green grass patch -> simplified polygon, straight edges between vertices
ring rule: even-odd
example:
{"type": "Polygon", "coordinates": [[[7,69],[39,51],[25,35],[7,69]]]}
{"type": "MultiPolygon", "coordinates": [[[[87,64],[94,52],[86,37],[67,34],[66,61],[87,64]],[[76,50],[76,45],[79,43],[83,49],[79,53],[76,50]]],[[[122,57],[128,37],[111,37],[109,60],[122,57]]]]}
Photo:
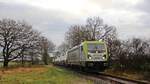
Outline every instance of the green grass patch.
{"type": "Polygon", "coordinates": [[[39,66],[34,67],[22,67],[14,69],[9,69],[5,71],[1,71],[0,74],[0,84],[91,84],[93,83],[89,80],[84,79],[79,76],[73,72],[71,71],[53,66],[39,66]]]}

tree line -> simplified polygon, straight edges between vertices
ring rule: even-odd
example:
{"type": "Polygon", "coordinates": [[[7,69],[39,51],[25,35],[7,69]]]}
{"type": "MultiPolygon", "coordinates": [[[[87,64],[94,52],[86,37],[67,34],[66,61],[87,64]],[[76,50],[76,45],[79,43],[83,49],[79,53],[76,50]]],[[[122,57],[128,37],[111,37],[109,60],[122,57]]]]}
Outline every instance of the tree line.
{"type": "Polygon", "coordinates": [[[45,37],[41,35],[41,33],[36,30],[32,28],[33,27],[24,21],[18,21],[11,19],[4,19],[0,20],[0,44],[1,56],[0,56],[3,60],[3,67],[8,67],[8,63],[11,61],[15,60],[20,59],[20,60],[23,65],[26,60],[31,60],[32,64],[36,63],[34,61],[42,56],[43,59],[45,64],[47,64],[47,62],[48,52],[54,50],[55,46],[52,42],[53,41],[50,41],[45,37]]]}
{"type": "Polygon", "coordinates": [[[150,40],[143,39],[139,38],[134,38],[126,40],[122,40],[118,38],[116,28],[115,26],[110,26],[104,23],[103,21],[104,20],[99,17],[90,17],[86,19],[86,24],[79,24],[71,25],[69,29],[66,33],[65,38],[65,42],[63,43],[59,46],[59,50],[64,53],[70,48],[79,44],[84,41],[96,40],[100,40],[101,39],[105,41],[107,43],[108,51],[110,59],[109,58],[110,67],[123,70],[131,69],[135,70],[139,70],[150,71],[150,40]]]}

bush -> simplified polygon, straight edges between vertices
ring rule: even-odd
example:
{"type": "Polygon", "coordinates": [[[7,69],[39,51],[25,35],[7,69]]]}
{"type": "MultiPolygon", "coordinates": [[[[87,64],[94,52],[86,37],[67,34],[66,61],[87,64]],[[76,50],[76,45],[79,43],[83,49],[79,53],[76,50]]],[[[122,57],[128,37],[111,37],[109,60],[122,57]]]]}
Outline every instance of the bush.
{"type": "Polygon", "coordinates": [[[150,61],[149,56],[150,52],[148,51],[150,51],[150,47],[149,47],[150,45],[148,41],[144,41],[138,38],[135,38],[125,41],[116,40],[112,42],[110,51],[111,55],[111,59],[112,67],[117,69],[126,70],[128,69],[133,70],[146,71],[150,71],[150,61]]]}

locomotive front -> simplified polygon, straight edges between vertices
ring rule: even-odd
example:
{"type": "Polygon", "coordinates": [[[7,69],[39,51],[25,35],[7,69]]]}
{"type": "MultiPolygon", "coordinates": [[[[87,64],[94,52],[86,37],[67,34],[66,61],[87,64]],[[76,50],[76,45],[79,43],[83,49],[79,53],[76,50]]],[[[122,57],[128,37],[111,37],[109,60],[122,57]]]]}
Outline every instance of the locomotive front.
{"type": "Polygon", "coordinates": [[[86,66],[88,67],[101,68],[101,69],[107,66],[108,57],[107,48],[105,42],[101,41],[92,41],[94,42],[90,41],[88,43],[87,41],[84,45],[84,46],[86,49],[85,48],[86,60],[86,66]]]}

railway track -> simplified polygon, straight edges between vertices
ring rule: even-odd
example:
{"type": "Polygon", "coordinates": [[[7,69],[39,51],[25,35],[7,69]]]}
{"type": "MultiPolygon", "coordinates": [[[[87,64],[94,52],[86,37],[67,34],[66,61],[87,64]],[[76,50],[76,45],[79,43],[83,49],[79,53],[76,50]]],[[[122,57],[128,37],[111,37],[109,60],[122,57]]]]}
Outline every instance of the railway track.
{"type": "Polygon", "coordinates": [[[94,81],[95,84],[150,84],[150,82],[144,81],[134,80],[120,77],[114,76],[108,74],[102,73],[96,73],[82,72],[78,71],[78,73],[82,74],[84,77],[84,78],[94,81]]]}
{"type": "MultiPolygon", "coordinates": [[[[78,70],[80,69],[76,69],[68,68],[67,66],[67,69],[68,69],[75,72],[75,73],[80,74],[78,75],[86,79],[90,80],[94,82],[94,84],[150,84],[150,82],[146,81],[142,81],[129,79],[115,76],[103,73],[99,72],[95,72],[83,71],[85,72],[78,70]]],[[[66,69],[65,67],[62,68],[65,68],[66,69]]]]}
{"type": "Polygon", "coordinates": [[[113,76],[108,74],[100,73],[98,74],[100,75],[99,78],[101,76],[106,78],[107,79],[120,83],[127,84],[150,84],[150,82],[144,81],[134,80],[121,77],[113,76]]]}
{"type": "Polygon", "coordinates": [[[141,81],[133,80],[125,78],[113,76],[108,74],[100,73],[97,74],[91,75],[97,78],[103,79],[103,80],[108,82],[106,83],[115,84],[150,84],[150,83],[141,81]]]}

